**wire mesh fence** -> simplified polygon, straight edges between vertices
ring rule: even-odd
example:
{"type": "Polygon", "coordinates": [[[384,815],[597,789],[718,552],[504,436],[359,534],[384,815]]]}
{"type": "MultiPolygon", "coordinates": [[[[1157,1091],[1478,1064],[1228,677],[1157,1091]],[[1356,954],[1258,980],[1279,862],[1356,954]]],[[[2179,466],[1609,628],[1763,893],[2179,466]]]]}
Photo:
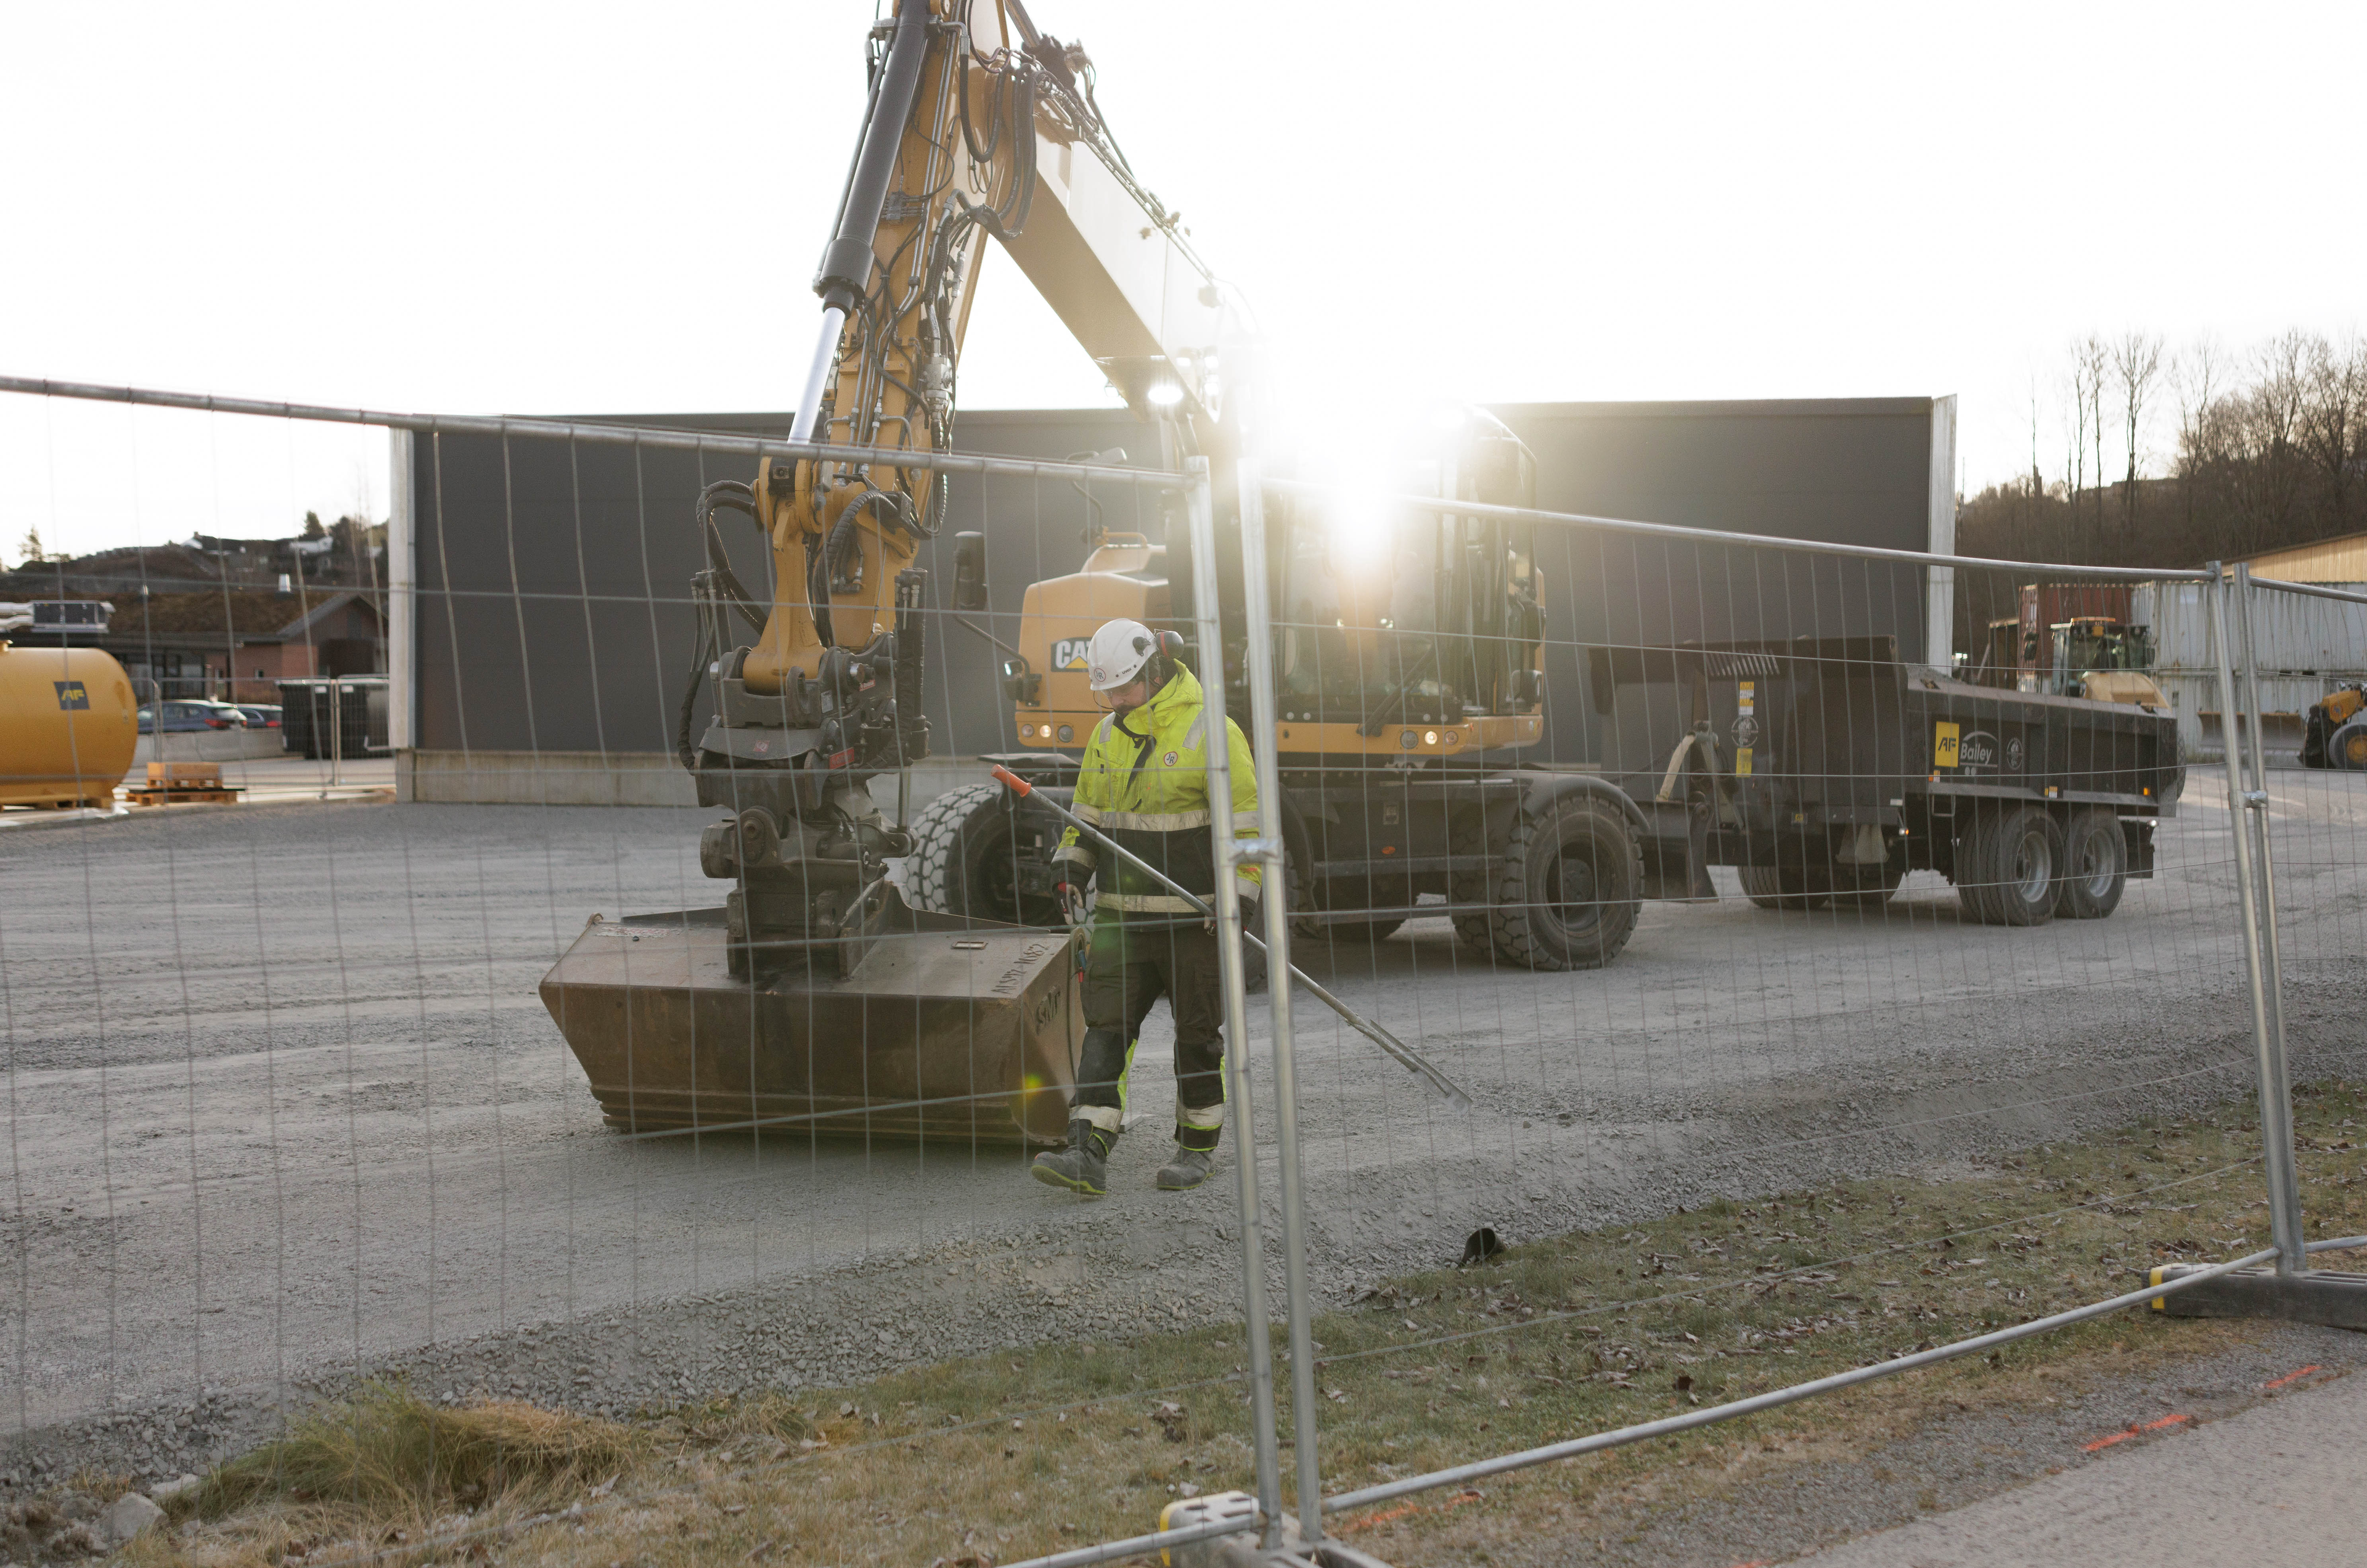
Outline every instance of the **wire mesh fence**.
{"type": "MultiPolygon", "coordinates": [[[[388,595],[397,798],[9,818],[0,953],[11,1132],[10,1484],[199,1483],[209,1517],[309,1487],[306,1455],[405,1420],[459,1454],[491,1412],[561,1422],[548,1474],[453,1472],[407,1526],[415,1543],[701,1503],[714,1541],[822,1554],[1123,1555],[1170,1504],[1184,1531],[1234,1531],[1318,1496],[1369,1544],[1444,1515],[1474,1471],[1660,1435],[1854,1368],[1904,1365],[2121,1294],[2146,1265],[2259,1258],[2284,1102],[2275,1075],[2347,1079],[2361,1042],[2347,1021],[2283,1001],[2339,986],[2364,937],[2342,671],[2367,663],[2367,605],[2195,571],[2024,567],[1537,513],[1528,455],[1492,421],[1435,422],[1387,482],[1344,491],[1239,464],[1131,459],[1101,431],[1046,424],[1036,458],[942,454],[932,527],[783,528],[773,487],[801,463],[860,469],[878,454],[742,429],[449,419],[176,400],[219,418],[336,418],[396,431],[388,595]],[[1092,692],[1092,636],[1117,616],[1176,636],[1150,657],[1192,704],[1137,731],[1092,692]],[[1116,931],[1153,955],[1123,985],[1099,971],[1116,931]],[[1179,1151],[1215,1143],[1214,1178],[1164,1179],[1179,1151]],[[807,1500],[786,1520],[763,1489],[793,1473],[807,1500]],[[2230,1105],[2269,1082],[2270,1136],[2230,1105]]],[[[71,780],[113,766],[105,671],[60,728],[71,780]]],[[[379,1551],[344,1517],[313,1531],[313,1561],[379,1551]]],[[[2305,1169],[2296,1245],[2330,1235],[2305,1169]]]]}

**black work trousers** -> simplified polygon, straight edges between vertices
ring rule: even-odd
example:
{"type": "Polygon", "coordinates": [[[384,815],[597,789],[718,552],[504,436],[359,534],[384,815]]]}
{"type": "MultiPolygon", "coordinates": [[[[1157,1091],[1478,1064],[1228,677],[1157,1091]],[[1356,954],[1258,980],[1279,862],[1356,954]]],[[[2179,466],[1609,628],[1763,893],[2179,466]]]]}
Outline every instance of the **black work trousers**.
{"type": "Polygon", "coordinates": [[[1217,939],[1195,917],[1161,916],[1132,919],[1104,914],[1092,925],[1081,1000],[1087,1030],[1079,1067],[1074,1112],[1114,1136],[1122,1127],[1131,1064],[1142,1021],[1157,1000],[1166,997],[1175,1023],[1176,1140],[1187,1148],[1215,1149],[1225,1120],[1221,984],[1217,939]]]}

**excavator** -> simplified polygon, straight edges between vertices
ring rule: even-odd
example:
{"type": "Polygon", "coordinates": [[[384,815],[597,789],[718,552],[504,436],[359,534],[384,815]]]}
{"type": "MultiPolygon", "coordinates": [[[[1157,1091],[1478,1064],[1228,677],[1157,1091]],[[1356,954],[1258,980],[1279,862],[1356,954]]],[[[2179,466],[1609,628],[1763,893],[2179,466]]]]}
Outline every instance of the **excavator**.
{"type": "MultiPolygon", "coordinates": [[[[865,120],[813,286],[822,310],[792,438],[894,451],[896,461],[778,460],[703,491],[697,510],[710,564],[691,584],[700,631],[675,747],[705,805],[723,811],[700,839],[701,869],[731,886],[719,908],[593,919],[539,987],[611,1124],[631,1130],[804,1125],[818,1133],[1031,1140],[1060,1137],[1082,1024],[1067,932],[909,906],[889,873],[915,845],[870,789],[930,754],[922,689],[930,586],[917,558],[946,514],[946,481],[928,462],[950,444],[962,348],[986,240],[995,239],[1137,411],[1156,420],[1178,459],[1214,442],[1223,293],[1178,221],[1136,177],[1102,114],[1089,55],[1035,27],[1018,0],[901,0],[871,29],[865,120]],[[750,519],[771,554],[771,602],[753,596],[731,566],[719,515],[750,519]],[[705,693],[713,718],[694,735],[696,699],[705,693]]],[[[980,588],[957,582],[958,606],[980,588]]]]}
{"type": "MultiPolygon", "coordinates": [[[[1084,640],[1119,615],[1156,626],[1246,715],[1243,572],[1263,572],[1276,610],[1280,722],[1271,739],[1285,773],[1285,879],[1298,930],[1341,942],[1387,935],[1429,894],[1447,894],[1461,937],[1489,959],[1554,970],[1609,963],[1632,932],[1649,871],[1697,891],[1699,869],[1650,863],[1643,811],[1603,777],[1507,764],[1543,736],[1543,587],[1528,525],[1353,501],[1373,491],[1531,506],[1535,463],[1522,442],[1483,412],[1431,412],[1399,449],[1399,469],[1347,491],[1284,487],[1268,504],[1267,558],[1243,561],[1236,505],[1240,399],[1225,396],[1226,344],[1240,342],[1224,288],[1131,168],[1100,110],[1090,56],[1036,27],[1018,0],[901,0],[870,35],[870,91],[862,134],[815,281],[822,320],[791,435],[910,454],[898,463],[778,459],[698,498],[709,564],[692,582],[701,631],[675,740],[703,804],[724,813],[701,837],[701,869],[731,886],[719,908],[593,920],[540,987],[611,1124],[630,1129],[801,1125],[821,1134],[1048,1141],[1061,1137],[1083,1023],[1051,860],[1082,744],[1099,717],[1083,673],[1084,640]],[[1096,528],[1082,571],[1026,589],[1018,648],[1001,671],[1024,750],[989,757],[1033,787],[952,790],[907,823],[901,784],[931,748],[922,687],[930,584],[916,560],[946,515],[946,483],[927,459],[949,446],[962,342],[988,238],[1013,259],[1155,436],[1163,469],[1211,463],[1223,648],[1199,649],[1180,514],[1164,541],[1096,528]],[[760,603],[732,569],[719,517],[742,513],[765,536],[775,591],[760,603]],[[890,774],[900,782],[893,820],[870,790],[890,774]],[[714,716],[694,736],[702,692],[714,716]]],[[[987,607],[983,536],[957,539],[954,609],[987,607]]]]}

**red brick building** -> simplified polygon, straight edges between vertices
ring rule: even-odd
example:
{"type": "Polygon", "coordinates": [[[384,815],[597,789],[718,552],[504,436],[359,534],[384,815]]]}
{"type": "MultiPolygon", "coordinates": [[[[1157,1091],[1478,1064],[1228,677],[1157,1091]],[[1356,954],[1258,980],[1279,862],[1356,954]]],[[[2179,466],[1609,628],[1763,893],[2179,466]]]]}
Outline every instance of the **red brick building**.
{"type": "Polygon", "coordinates": [[[280,679],[380,673],[386,670],[383,608],[368,593],[345,590],[279,592],[253,587],[150,595],[114,593],[108,631],[100,643],[136,678],[145,678],[161,696],[277,703],[280,679]]]}

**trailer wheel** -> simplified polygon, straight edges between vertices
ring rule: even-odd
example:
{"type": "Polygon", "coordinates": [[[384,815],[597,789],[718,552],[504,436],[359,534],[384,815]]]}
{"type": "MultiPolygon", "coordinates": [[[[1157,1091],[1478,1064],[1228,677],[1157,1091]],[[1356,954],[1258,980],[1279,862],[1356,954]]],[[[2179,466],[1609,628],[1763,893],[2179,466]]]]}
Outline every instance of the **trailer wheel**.
{"type": "Polygon", "coordinates": [[[2065,871],[2055,914],[2070,919],[2104,919],[2112,913],[2123,897],[2126,880],[2127,842],[2117,817],[2108,809],[2090,809],[2074,815],[2066,834],[2065,871]]]}
{"type": "Polygon", "coordinates": [[[2336,731],[2327,742],[2327,750],[2333,766],[2342,771],[2367,772],[2367,721],[2355,719],[2336,731]]]}
{"type": "Polygon", "coordinates": [[[1055,897],[1021,894],[1012,822],[1000,784],[981,784],[959,787],[934,799],[917,814],[911,826],[913,846],[907,862],[907,891],[913,907],[934,912],[1047,927],[1060,925],[1064,919],[1055,897]]]}
{"type": "Polygon", "coordinates": [[[1533,970],[1595,969],[1612,962],[1632,935],[1640,910],[1641,846],[1627,818],[1615,806],[1587,794],[1571,794],[1519,808],[1501,846],[1488,845],[1499,859],[1491,881],[1476,908],[1459,894],[1455,927],[1466,941],[1533,970]]]}
{"type": "Polygon", "coordinates": [[[1832,898],[1823,877],[1811,877],[1804,866],[1782,865],[1746,865],[1738,868],[1744,894],[1754,906],[1765,909],[1794,912],[1823,908],[1832,898]]]}
{"type": "Polygon", "coordinates": [[[1958,893],[1965,911],[1981,923],[2028,926],[2044,923],[2054,916],[2065,863],[2063,835],[2052,818],[2042,809],[2021,807],[1979,814],[1957,865],[1958,893]]]}

